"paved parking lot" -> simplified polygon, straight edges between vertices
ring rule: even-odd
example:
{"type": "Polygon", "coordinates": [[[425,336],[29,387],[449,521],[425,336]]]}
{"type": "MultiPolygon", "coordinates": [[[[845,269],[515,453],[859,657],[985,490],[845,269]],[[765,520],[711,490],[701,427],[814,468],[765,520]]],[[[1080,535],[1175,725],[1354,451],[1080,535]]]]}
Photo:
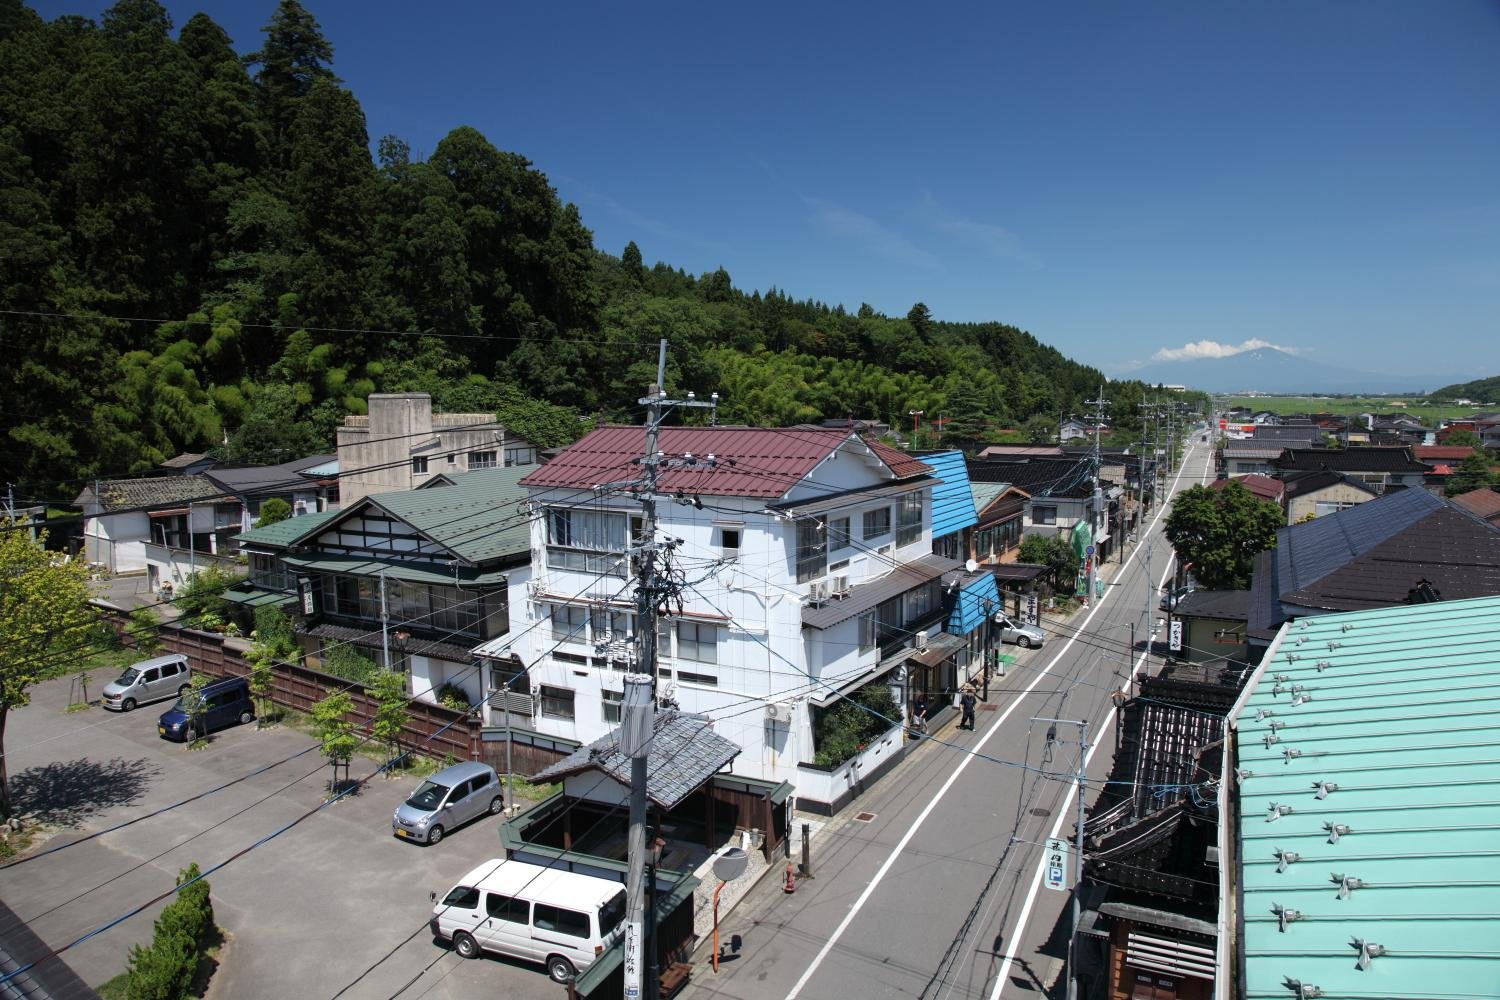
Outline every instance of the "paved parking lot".
{"type": "MultiPolygon", "coordinates": [[[[330,999],[371,965],[391,954],[342,996],[388,998],[406,986],[403,997],[455,998],[502,992],[509,997],[557,999],[561,993],[540,968],[490,957],[466,962],[434,943],[426,928],[430,890],[443,891],[479,862],[499,855],[498,820],[485,816],[429,849],[391,837],[388,817],[416,780],[380,778],[209,876],[217,921],[229,936],[209,997],[276,996],[330,999]]],[[[208,750],[195,751],[158,739],[154,721],[169,701],[121,716],[98,709],[67,715],[68,680],[39,684],[29,707],[11,713],[6,736],[12,788],[20,807],[62,827],[55,837],[34,847],[47,849],[195,795],[310,747],[312,739],[294,730],[236,727],[217,734],[208,750]]],[[[243,850],[321,803],[330,773],[315,750],[197,801],[0,874],[5,900],[52,947],[71,941],[172,887],[177,871],[194,861],[205,869],[243,850]]],[[[96,986],[123,971],[130,944],[149,942],[158,905],[67,952],[66,959],[86,982],[96,986]]],[[[373,771],[376,763],[359,758],[352,769],[356,778],[373,771]]]]}

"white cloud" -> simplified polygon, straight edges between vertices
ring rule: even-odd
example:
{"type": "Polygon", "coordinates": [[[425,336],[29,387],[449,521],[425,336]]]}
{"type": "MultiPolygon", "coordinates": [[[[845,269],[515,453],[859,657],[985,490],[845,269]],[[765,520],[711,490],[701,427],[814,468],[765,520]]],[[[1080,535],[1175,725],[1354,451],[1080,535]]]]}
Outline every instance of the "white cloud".
{"type": "Polygon", "coordinates": [[[851,240],[868,252],[909,265],[931,270],[941,270],[941,264],[936,256],[885,226],[873,218],[824,200],[804,197],[803,202],[812,212],[810,222],[818,229],[829,235],[851,240]]]}
{"type": "Polygon", "coordinates": [[[1207,339],[1189,343],[1179,348],[1161,348],[1152,357],[1151,361],[1173,361],[1228,357],[1241,353],[1262,348],[1272,348],[1296,355],[1301,352],[1300,348],[1278,345],[1259,338],[1250,338],[1237,345],[1221,343],[1207,339]]]}
{"type": "Polygon", "coordinates": [[[990,256],[1031,264],[1038,264],[1035,255],[1028,251],[1017,234],[1001,226],[956,215],[949,211],[928,192],[924,192],[919,210],[925,223],[937,231],[956,238],[976,247],[990,256]]]}

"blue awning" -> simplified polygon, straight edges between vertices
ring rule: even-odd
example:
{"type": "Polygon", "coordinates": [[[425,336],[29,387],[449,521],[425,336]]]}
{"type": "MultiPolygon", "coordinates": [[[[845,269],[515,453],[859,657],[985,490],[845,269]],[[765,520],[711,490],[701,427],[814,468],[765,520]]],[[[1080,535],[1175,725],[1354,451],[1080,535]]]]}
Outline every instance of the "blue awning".
{"type": "Polygon", "coordinates": [[[947,626],[947,631],[954,634],[967,635],[981,626],[990,614],[1001,608],[1000,598],[993,574],[985,568],[973,574],[964,574],[956,576],[961,583],[947,626]]]}

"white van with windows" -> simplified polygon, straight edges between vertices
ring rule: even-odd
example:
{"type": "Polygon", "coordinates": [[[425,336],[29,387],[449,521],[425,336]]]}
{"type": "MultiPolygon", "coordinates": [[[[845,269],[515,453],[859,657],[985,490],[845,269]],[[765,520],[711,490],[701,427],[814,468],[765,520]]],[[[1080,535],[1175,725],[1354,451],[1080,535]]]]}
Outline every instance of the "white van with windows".
{"type": "Polygon", "coordinates": [[[429,925],[435,937],[450,942],[461,957],[473,958],[485,951],[544,964],[550,977],[559,984],[571,982],[622,935],[627,900],[621,882],[516,860],[491,860],[474,869],[437,902],[429,925]]]}

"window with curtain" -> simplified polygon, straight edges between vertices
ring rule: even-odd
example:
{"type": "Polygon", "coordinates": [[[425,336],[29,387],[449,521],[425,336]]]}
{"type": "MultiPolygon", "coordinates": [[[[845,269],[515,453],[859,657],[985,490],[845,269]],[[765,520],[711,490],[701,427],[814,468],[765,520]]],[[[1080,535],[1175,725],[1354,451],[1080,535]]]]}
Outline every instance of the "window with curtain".
{"type": "Polygon", "coordinates": [[[826,524],[822,518],[807,518],[796,521],[796,579],[799,583],[809,581],[825,575],[827,563],[826,524]]]}

